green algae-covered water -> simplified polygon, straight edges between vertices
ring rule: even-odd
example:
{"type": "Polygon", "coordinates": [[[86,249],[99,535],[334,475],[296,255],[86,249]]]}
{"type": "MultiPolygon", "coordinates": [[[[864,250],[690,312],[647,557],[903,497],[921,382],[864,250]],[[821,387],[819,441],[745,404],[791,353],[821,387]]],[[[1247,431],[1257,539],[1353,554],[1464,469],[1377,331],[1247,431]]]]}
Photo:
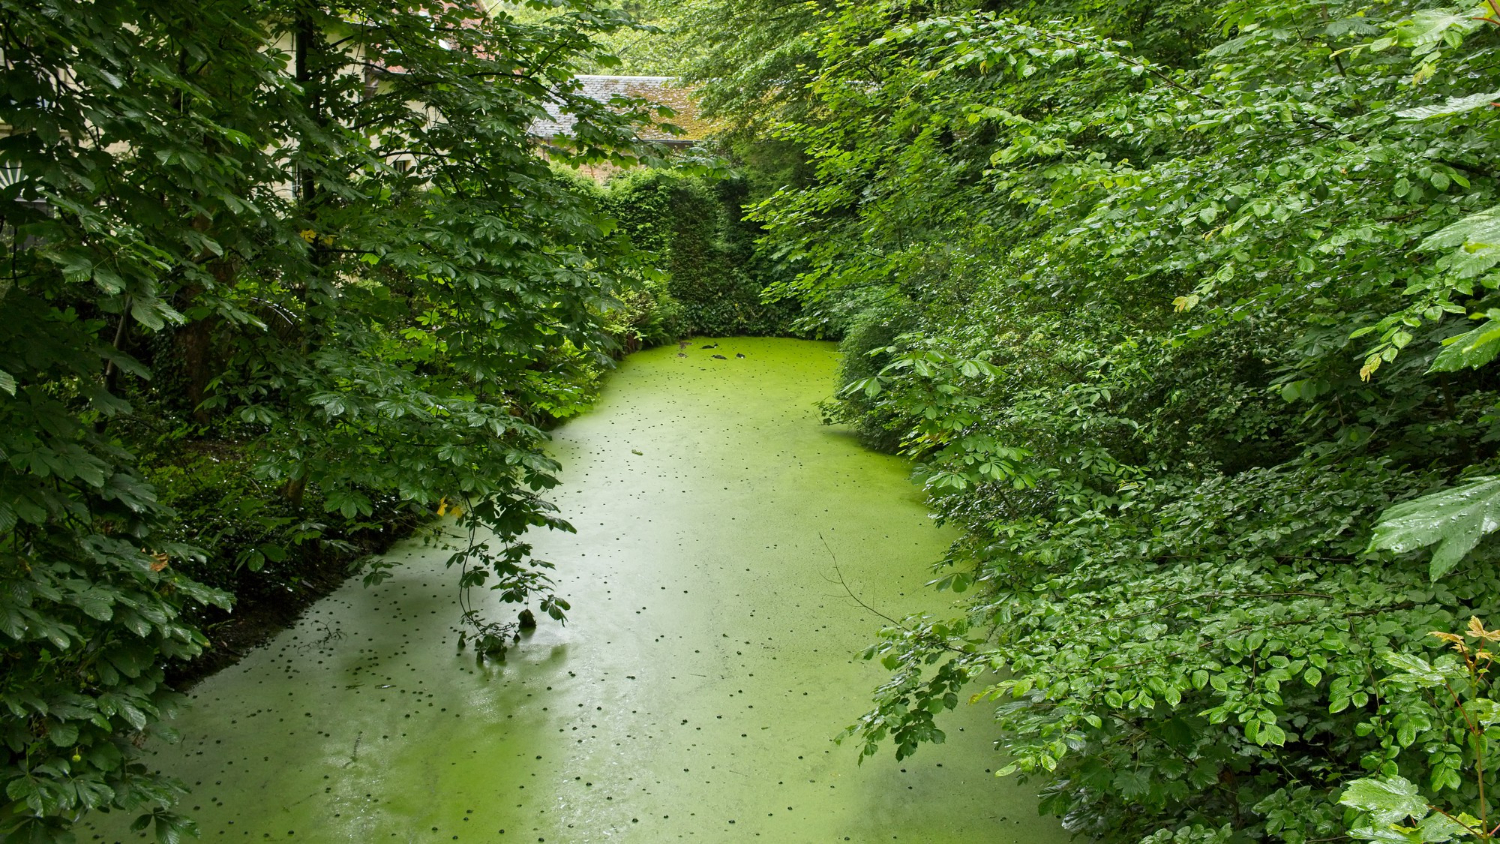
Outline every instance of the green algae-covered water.
{"type": "MultiPolygon", "coordinates": [[[[478,666],[472,654],[456,652],[454,574],[443,569],[444,552],[415,542],[396,548],[397,576],[376,588],[349,583],[265,647],[195,689],[195,705],[175,721],[183,742],[156,749],[151,761],[192,787],[185,806],[209,841],[732,842],[1063,842],[1059,826],[1036,815],[1034,794],[989,774],[999,765],[983,708],[963,708],[943,722],[951,739],[898,764],[890,752],[858,764],[856,748],[830,740],[864,711],[882,669],[857,657],[883,623],[849,597],[837,575],[866,603],[890,616],[944,608],[944,598],[922,587],[949,537],[931,524],[903,461],[863,451],[846,432],[820,425],[815,402],[829,393],[837,358],[831,343],[730,338],[713,350],[664,348],[633,355],[612,377],[596,409],[557,432],[555,452],[565,467],[556,500],[579,533],[534,536],[538,556],[558,564],[560,589],[574,606],[565,628],[547,619],[502,662],[478,666]]],[[[137,841],[120,819],[98,818],[79,839],[137,841]]]]}

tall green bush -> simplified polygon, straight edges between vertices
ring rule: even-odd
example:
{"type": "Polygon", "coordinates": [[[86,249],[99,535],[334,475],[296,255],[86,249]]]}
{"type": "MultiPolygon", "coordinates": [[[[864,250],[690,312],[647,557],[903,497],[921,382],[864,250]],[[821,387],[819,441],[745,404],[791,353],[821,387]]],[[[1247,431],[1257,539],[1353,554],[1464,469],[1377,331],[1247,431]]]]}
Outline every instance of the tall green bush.
{"type": "Polygon", "coordinates": [[[883,406],[882,402],[858,389],[849,389],[856,384],[867,384],[894,361],[890,350],[898,338],[916,328],[918,322],[912,302],[898,299],[870,307],[862,311],[852,320],[840,342],[840,362],[837,387],[842,400],[824,404],[825,421],[850,423],[866,447],[890,453],[899,452],[908,426],[902,416],[883,406]]]}
{"type": "Polygon", "coordinates": [[[664,169],[633,171],[616,178],[608,184],[606,204],[637,248],[655,255],[666,278],[665,291],[680,308],[674,311],[665,299],[657,307],[673,321],[660,321],[660,330],[673,329],[682,336],[778,335],[787,333],[797,310],[794,303],[763,303],[762,296],[778,267],[754,247],[759,227],[745,220],[741,209],[749,197],[744,179],[713,180],[664,169]]]}

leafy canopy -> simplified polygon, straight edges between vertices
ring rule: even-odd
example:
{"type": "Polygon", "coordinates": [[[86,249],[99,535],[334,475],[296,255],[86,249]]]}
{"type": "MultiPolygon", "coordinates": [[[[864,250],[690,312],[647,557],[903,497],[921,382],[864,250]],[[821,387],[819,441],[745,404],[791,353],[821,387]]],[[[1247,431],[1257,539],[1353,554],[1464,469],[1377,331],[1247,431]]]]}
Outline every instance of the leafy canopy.
{"type": "MultiPolygon", "coordinates": [[[[544,497],[557,467],[542,451],[550,409],[576,408],[610,346],[602,324],[619,274],[637,259],[593,197],[555,174],[526,135],[550,104],[578,116],[576,137],[549,152],[554,162],[632,164],[634,125],[648,117],[646,104],[623,103],[619,112],[579,96],[574,73],[598,51],[590,37],[623,26],[623,17],[582,0],[559,3],[541,24],[438,0],[376,3],[0,0],[0,241],[7,253],[0,281],[0,570],[0,838],[64,841],[69,824],[90,809],[137,811],[161,841],[177,841],[193,824],[172,810],[181,788],[149,772],[137,744],[180,701],[163,682],[167,662],[191,659],[210,644],[193,622],[209,604],[227,608],[231,597],[193,578],[216,565],[189,541],[199,529],[162,504],[144,474],[167,478],[179,451],[230,449],[293,514],[292,542],[314,542],[329,521],[350,524],[401,509],[431,512],[457,502],[471,539],[452,556],[460,590],[491,586],[505,602],[533,601],[559,619],[568,607],[519,538],[528,527],[568,528],[544,497]]],[[[470,610],[464,617],[485,649],[498,648],[507,627],[470,610]]],[[[269,542],[245,554],[250,565],[285,558],[287,545],[269,542]]]]}

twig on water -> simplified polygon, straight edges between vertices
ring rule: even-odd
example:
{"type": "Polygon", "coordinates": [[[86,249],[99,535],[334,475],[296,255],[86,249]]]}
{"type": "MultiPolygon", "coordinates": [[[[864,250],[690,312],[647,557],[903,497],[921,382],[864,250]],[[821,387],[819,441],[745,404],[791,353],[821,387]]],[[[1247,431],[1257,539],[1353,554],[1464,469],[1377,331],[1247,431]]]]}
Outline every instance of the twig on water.
{"type": "Polygon", "coordinates": [[[847,583],[841,572],[836,556],[820,531],[818,535],[830,555],[838,581],[852,600],[864,609],[898,627],[902,627],[901,622],[875,609],[858,597],[847,583]]]}

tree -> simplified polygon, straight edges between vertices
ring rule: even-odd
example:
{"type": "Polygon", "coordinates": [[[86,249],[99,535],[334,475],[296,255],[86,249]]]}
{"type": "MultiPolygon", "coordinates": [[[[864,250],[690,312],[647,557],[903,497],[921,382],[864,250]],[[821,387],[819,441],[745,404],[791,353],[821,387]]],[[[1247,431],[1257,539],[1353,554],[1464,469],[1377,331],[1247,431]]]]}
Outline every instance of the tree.
{"type": "MultiPolygon", "coordinates": [[[[619,114],[575,94],[574,72],[592,53],[591,34],[620,26],[620,16],[574,1],[542,25],[448,3],[179,2],[4,0],[0,16],[6,95],[0,103],[3,227],[8,259],[0,299],[0,731],[6,739],[0,831],[17,840],[57,840],[83,811],[137,810],[165,842],[192,828],[171,809],[179,789],[140,763],[136,741],[178,702],[163,681],[164,662],[192,658],[208,643],[190,622],[197,607],[231,600],[190,576],[207,563],[174,513],[158,503],[135,458],[156,436],[135,407],[180,407],[165,429],[232,445],[297,508],[315,500],[333,518],[368,518],[383,501],[429,510],[458,503],[473,541],[454,555],[461,591],[486,584],[514,603],[536,598],[559,619],[566,607],[518,537],[529,525],[568,529],[543,498],[556,465],[543,454],[542,408],[563,405],[608,346],[598,316],[610,306],[613,272],[634,258],[590,197],[550,171],[525,134],[550,101],[579,116],[577,137],[562,159],[632,161],[632,128],[644,109],[619,114]],[[187,404],[149,381],[164,366],[186,371],[187,404]]],[[[483,648],[496,648],[505,627],[466,611],[483,648]]]]}
{"type": "Polygon", "coordinates": [[[969,596],[959,618],[910,618],[868,651],[893,673],[851,733],[873,754],[889,739],[902,757],[943,736],[937,715],[968,697],[996,706],[997,743],[1043,790],[1042,806],[1083,832],[1110,840],[1315,840],[1346,834],[1341,784],[1372,770],[1396,773],[1435,791],[1434,804],[1476,805],[1475,779],[1452,777],[1465,755],[1405,753],[1416,717],[1385,654],[1417,649],[1500,596],[1486,505],[1473,499],[1494,474],[1494,375],[1449,364],[1486,348],[1488,324],[1464,325],[1453,315],[1488,314],[1493,287],[1484,212],[1497,201],[1489,161],[1495,123],[1481,106],[1494,43],[1471,10],[1333,3],[1233,2],[1204,11],[1187,5],[1083,6],[844,2],[813,18],[804,107],[759,112],[813,170],[757,206],[770,250],[803,263],[807,270],[772,293],[799,298],[835,328],[859,314],[845,352],[883,361],[872,374],[850,367],[842,414],[894,433],[942,517],[963,529],[936,582],[969,596]],[[1397,509],[1374,548],[1369,541],[1386,509],[1470,476],[1474,482],[1429,503],[1463,522],[1444,532],[1397,509]],[[1456,536],[1434,568],[1420,546],[1456,536]]]}

